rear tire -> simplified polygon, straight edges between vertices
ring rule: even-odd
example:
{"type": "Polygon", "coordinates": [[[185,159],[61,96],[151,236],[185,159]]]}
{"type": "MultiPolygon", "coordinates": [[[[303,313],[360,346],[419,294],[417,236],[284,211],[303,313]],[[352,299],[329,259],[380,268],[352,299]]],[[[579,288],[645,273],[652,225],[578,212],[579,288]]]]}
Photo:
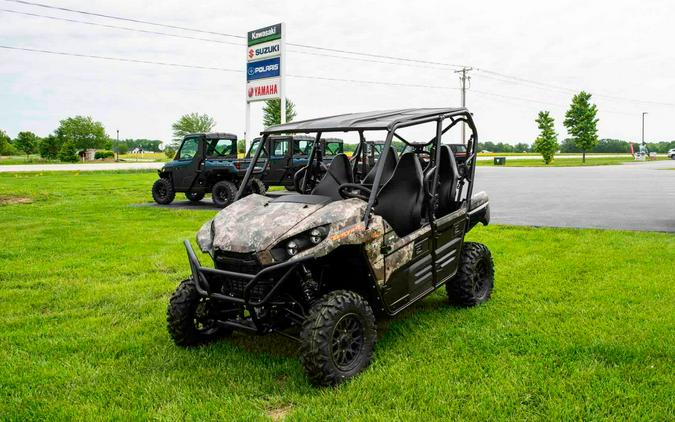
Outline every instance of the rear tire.
{"type": "Polygon", "coordinates": [[[195,203],[200,201],[205,197],[205,193],[198,193],[192,192],[189,192],[185,193],[185,195],[188,200],[195,203]]]}
{"type": "Polygon", "coordinates": [[[356,375],[370,364],[376,337],[376,327],[373,312],[367,301],[355,292],[343,290],[339,290],[328,293],[312,306],[303,324],[300,335],[301,361],[308,376],[313,384],[323,386],[339,384],[356,375]]]}
{"type": "Polygon", "coordinates": [[[155,202],[159,204],[165,205],[170,204],[174,200],[175,196],[175,192],[173,188],[172,184],[170,180],[165,178],[160,178],[153,183],[152,190],[152,195],[155,202]]]}
{"type": "Polygon", "coordinates": [[[237,188],[235,184],[229,181],[220,181],[215,184],[212,189],[212,199],[214,204],[220,207],[226,207],[231,204],[234,200],[236,196],[237,192],[237,188]]]}
{"type": "Polygon", "coordinates": [[[489,249],[483,244],[470,242],[466,242],[463,247],[460,264],[457,274],[446,283],[446,290],[450,304],[462,307],[469,307],[481,304],[488,300],[491,296],[494,285],[494,263],[489,249]]]}
{"type": "Polygon", "coordinates": [[[217,325],[213,319],[209,318],[213,312],[210,307],[212,302],[200,296],[192,280],[189,279],[182,281],[171,296],[167,310],[167,329],[172,339],[176,345],[184,347],[194,346],[206,343],[223,336],[231,334],[231,330],[217,325]]]}
{"type": "Polygon", "coordinates": [[[250,184],[251,192],[255,194],[264,195],[267,191],[267,187],[264,182],[257,178],[252,178],[250,184]]]}

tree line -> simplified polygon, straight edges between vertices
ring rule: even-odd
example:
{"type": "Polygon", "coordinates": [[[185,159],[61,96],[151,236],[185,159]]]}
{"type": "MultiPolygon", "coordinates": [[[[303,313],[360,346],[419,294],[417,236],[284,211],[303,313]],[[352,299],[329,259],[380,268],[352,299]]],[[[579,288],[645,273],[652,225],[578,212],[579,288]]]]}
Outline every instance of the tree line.
{"type": "Polygon", "coordinates": [[[102,123],[94,120],[88,116],[75,116],[61,120],[58,127],[49,135],[41,138],[32,132],[26,131],[19,132],[15,138],[11,139],[4,131],[0,130],[0,155],[15,155],[24,154],[27,158],[32,154],[39,154],[42,158],[50,160],[58,160],[66,162],[74,162],[79,160],[78,152],[88,149],[107,150],[114,150],[119,153],[125,153],[129,150],[138,147],[143,148],[144,151],[159,151],[162,142],[158,140],[138,139],[126,139],[116,143],[108,136],[102,123]]]}

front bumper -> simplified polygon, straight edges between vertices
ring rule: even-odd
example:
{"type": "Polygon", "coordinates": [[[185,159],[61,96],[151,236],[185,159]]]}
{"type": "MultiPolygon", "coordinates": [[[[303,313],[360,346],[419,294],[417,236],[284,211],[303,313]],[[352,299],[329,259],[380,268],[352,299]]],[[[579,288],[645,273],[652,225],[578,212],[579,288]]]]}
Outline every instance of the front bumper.
{"type": "Polygon", "coordinates": [[[192,274],[192,279],[198,292],[202,297],[252,307],[258,307],[266,305],[281,305],[286,302],[275,301],[275,295],[301,265],[312,258],[306,257],[265,267],[258,272],[254,274],[216,269],[202,266],[195,253],[189,241],[185,240],[184,242],[192,274]],[[228,292],[216,291],[212,287],[218,280],[220,285],[223,280],[237,280],[245,283],[241,292],[228,292]],[[266,284],[264,290],[256,289],[262,284],[266,284]]]}

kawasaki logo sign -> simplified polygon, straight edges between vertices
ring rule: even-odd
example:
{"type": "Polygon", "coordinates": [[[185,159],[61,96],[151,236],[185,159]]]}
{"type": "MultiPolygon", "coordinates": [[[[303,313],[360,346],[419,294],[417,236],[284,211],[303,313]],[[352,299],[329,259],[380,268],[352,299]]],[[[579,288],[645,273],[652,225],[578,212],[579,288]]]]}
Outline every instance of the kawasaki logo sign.
{"type": "Polygon", "coordinates": [[[282,28],[281,24],[277,24],[271,26],[248,32],[248,46],[251,46],[274,40],[280,39],[282,35],[282,28]]]}

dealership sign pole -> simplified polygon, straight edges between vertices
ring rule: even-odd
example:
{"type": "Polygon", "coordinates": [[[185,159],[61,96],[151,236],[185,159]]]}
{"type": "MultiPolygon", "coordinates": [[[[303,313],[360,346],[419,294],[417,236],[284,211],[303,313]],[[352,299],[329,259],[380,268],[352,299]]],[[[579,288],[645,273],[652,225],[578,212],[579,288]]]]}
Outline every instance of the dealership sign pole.
{"type": "Polygon", "coordinates": [[[252,102],[274,99],[280,99],[281,123],[286,123],[285,84],[285,62],[284,47],[285,23],[281,23],[248,32],[246,54],[247,61],[246,78],[246,124],[245,135],[247,151],[251,141],[250,127],[251,113],[250,108],[252,102]]]}

